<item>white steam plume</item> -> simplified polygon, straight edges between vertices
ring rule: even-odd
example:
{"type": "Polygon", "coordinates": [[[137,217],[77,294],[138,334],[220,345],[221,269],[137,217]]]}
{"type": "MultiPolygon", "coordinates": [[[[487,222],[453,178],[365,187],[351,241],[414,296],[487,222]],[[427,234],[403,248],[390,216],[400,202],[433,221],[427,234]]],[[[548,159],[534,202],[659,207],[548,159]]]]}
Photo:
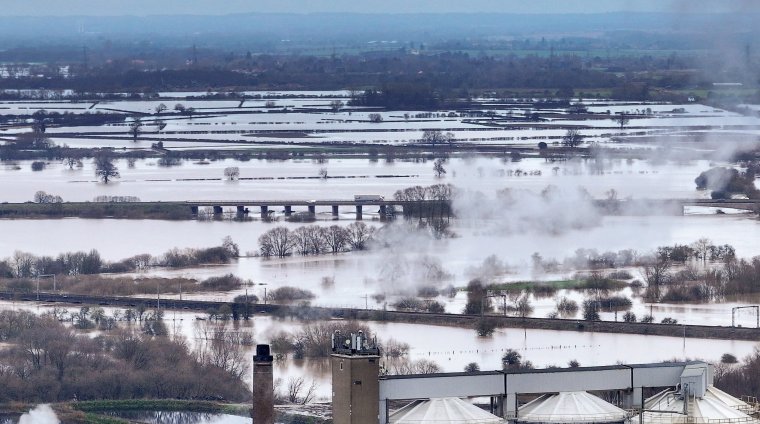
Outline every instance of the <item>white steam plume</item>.
{"type": "Polygon", "coordinates": [[[34,408],[20,417],[19,424],[60,424],[60,421],[55,413],[49,405],[43,404],[44,405],[39,405],[34,408]]]}

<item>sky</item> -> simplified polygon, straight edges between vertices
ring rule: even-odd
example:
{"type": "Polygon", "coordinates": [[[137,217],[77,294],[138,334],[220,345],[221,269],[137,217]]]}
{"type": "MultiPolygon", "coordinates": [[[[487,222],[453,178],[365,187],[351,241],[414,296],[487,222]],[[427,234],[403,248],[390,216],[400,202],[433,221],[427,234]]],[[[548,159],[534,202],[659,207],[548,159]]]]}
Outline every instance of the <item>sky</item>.
{"type": "Polygon", "coordinates": [[[642,12],[686,12],[690,13],[709,12],[760,12],[760,1],[752,0],[1,0],[0,16],[66,16],[79,15],[102,16],[129,15],[173,15],[182,14],[215,15],[262,12],[267,13],[308,13],[331,12],[373,13],[423,13],[427,12],[456,13],[598,13],[627,11],[642,12]]]}

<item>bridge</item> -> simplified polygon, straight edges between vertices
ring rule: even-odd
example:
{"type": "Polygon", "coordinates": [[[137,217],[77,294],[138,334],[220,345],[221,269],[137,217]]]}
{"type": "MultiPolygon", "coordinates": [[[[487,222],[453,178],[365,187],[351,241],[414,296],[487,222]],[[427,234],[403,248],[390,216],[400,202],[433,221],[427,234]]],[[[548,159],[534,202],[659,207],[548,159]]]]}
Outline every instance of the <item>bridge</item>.
{"type": "MultiPolygon", "coordinates": [[[[283,208],[285,217],[290,217],[293,213],[293,207],[305,207],[309,216],[313,218],[316,214],[316,207],[330,207],[333,217],[337,218],[341,207],[349,207],[354,209],[357,220],[362,220],[364,207],[377,207],[379,216],[383,220],[395,214],[395,207],[407,208],[413,203],[420,206],[420,202],[416,202],[389,200],[355,200],[337,199],[327,200],[323,199],[317,200],[302,200],[286,199],[284,200],[223,200],[187,201],[183,203],[189,206],[194,215],[198,214],[200,207],[212,207],[214,215],[223,213],[223,207],[235,207],[238,215],[247,215],[250,207],[259,207],[261,219],[267,219],[273,207],[279,206],[283,208]]],[[[421,203],[427,205],[440,205],[442,201],[427,200],[421,203]]]]}
{"type": "MultiPolygon", "coordinates": [[[[103,216],[128,217],[140,217],[144,213],[152,213],[153,218],[183,219],[198,218],[206,207],[209,214],[220,218],[226,211],[241,219],[249,216],[252,208],[257,208],[262,219],[270,219],[276,208],[280,207],[286,217],[292,216],[298,207],[310,218],[315,218],[317,207],[329,207],[334,218],[338,218],[341,208],[348,208],[355,212],[355,219],[362,220],[366,208],[376,208],[380,220],[392,219],[401,214],[406,217],[445,218],[455,217],[451,200],[396,200],[392,199],[372,200],[326,199],[305,200],[301,199],[242,199],[234,200],[210,199],[208,200],[114,202],[14,203],[0,202],[0,216],[17,218],[32,217],[93,217],[92,213],[99,209],[103,216]]],[[[631,215],[635,216],[658,215],[684,215],[684,207],[691,206],[734,209],[760,213],[760,199],[594,199],[590,201],[602,215],[631,215]]],[[[479,208],[479,204],[469,204],[467,208],[479,208]]]]}
{"type": "MultiPolygon", "coordinates": [[[[357,220],[361,220],[364,207],[377,207],[381,221],[396,215],[396,208],[400,208],[404,215],[438,215],[442,214],[452,215],[452,200],[373,200],[367,201],[339,199],[301,200],[286,199],[282,200],[205,200],[165,203],[183,203],[190,207],[194,215],[197,215],[200,207],[212,207],[214,214],[222,214],[224,207],[235,207],[238,215],[248,215],[250,206],[260,208],[261,219],[268,219],[273,207],[282,207],[286,217],[291,217],[294,207],[305,207],[312,218],[316,215],[316,207],[331,207],[333,217],[338,218],[340,207],[349,207],[355,210],[357,220]]],[[[602,213],[613,215],[684,215],[684,207],[691,206],[723,208],[743,210],[760,213],[760,199],[594,199],[593,203],[602,213]]]]}

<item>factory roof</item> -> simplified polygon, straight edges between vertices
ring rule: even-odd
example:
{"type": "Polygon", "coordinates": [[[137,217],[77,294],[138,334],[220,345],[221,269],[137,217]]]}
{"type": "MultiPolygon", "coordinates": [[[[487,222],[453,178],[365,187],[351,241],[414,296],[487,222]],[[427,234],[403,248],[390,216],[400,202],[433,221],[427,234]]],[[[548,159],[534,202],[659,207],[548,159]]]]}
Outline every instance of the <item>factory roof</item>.
{"type": "Polygon", "coordinates": [[[584,391],[565,392],[543,395],[525,405],[518,410],[517,421],[528,423],[611,423],[624,421],[628,415],[626,411],[584,391]]]}
{"type": "Polygon", "coordinates": [[[426,400],[418,400],[411,403],[391,414],[390,419],[390,424],[500,424],[506,422],[505,421],[468,402],[458,398],[453,398],[437,398],[426,400]]]}

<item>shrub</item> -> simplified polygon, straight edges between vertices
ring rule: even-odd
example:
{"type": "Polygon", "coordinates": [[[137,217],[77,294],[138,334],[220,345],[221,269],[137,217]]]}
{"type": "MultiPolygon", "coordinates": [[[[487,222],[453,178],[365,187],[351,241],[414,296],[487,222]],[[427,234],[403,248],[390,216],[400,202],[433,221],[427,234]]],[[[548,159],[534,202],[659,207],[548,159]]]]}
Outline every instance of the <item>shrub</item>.
{"type": "Polygon", "coordinates": [[[637,318],[635,314],[632,312],[628,311],[622,317],[624,322],[626,322],[631,323],[636,322],[637,318]]]}
{"type": "Polygon", "coordinates": [[[730,353],[726,353],[722,355],[721,359],[721,363],[726,364],[734,364],[738,363],[738,360],[735,355],[734,355],[730,353]]]}
{"type": "Polygon", "coordinates": [[[232,274],[226,274],[226,275],[208,278],[200,283],[201,287],[205,290],[223,291],[227,291],[236,289],[242,286],[244,280],[232,274]]]}
{"type": "Polygon", "coordinates": [[[274,301],[287,302],[302,300],[311,300],[316,296],[310,291],[294,287],[284,286],[271,291],[267,295],[268,300],[274,301]]]}
{"type": "Polygon", "coordinates": [[[597,301],[591,300],[587,300],[583,302],[583,319],[589,321],[598,321],[601,319],[598,312],[599,306],[597,301]]]}
{"type": "Polygon", "coordinates": [[[492,335],[495,330],[496,326],[496,321],[491,318],[481,317],[477,322],[476,327],[476,331],[479,337],[488,337],[492,335]]]}
{"type": "Polygon", "coordinates": [[[562,297],[557,303],[556,307],[558,312],[563,315],[573,315],[578,312],[579,307],[576,301],[573,300],[566,297],[562,297]]]}

